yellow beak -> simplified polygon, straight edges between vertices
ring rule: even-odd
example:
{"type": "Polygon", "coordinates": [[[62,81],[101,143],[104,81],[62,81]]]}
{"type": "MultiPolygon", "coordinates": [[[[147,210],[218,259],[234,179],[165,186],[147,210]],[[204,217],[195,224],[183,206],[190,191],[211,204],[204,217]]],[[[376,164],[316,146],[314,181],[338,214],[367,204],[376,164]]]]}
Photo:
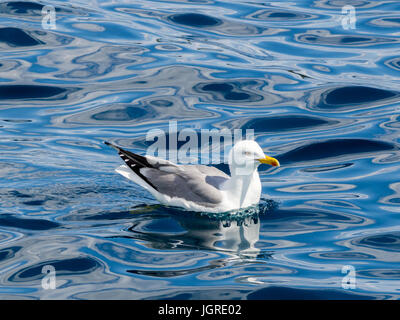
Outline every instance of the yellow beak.
{"type": "Polygon", "coordinates": [[[276,166],[276,167],[280,166],[280,164],[278,160],[272,157],[266,156],[264,157],[266,158],[258,159],[258,161],[264,164],[268,164],[272,166],[276,166]]]}

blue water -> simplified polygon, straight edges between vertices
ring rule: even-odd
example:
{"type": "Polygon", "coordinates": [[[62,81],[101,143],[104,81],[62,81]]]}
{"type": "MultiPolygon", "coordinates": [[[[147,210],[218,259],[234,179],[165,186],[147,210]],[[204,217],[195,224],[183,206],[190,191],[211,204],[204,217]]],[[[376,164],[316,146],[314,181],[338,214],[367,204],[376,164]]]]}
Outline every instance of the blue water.
{"type": "Polygon", "coordinates": [[[0,299],[309,299],[398,299],[400,295],[400,85],[400,3],[396,1],[350,1],[356,10],[355,29],[344,29],[341,22],[343,1],[333,0],[260,2],[256,1],[88,1],[71,0],[55,2],[2,1],[0,8],[0,299]],[[140,154],[146,153],[145,135],[152,128],[168,129],[169,120],[176,120],[179,129],[254,129],[256,140],[268,154],[281,160],[281,168],[259,167],[264,195],[260,205],[238,217],[189,213],[160,205],[146,192],[113,171],[121,162],[115,151],[102,143],[107,140],[140,154]],[[53,4],[56,15],[56,29],[43,29],[41,11],[44,4],[53,4]],[[52,265],[56,272],[56,290],[42,288],[42,267],[52,265]],[[354,269],[355,287],[343,288],[345,265],[354,269]]]}

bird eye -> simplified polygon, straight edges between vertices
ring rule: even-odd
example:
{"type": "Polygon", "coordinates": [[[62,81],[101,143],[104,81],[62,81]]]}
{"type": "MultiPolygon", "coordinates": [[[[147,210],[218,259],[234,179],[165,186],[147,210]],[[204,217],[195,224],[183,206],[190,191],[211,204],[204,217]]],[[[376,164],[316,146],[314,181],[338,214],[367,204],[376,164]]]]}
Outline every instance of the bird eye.
{"type": "Polygon", "coordinates": [[[250,156],[252,154],[250,152],[246,151],[242,153],[246,156],[250,156]]]}

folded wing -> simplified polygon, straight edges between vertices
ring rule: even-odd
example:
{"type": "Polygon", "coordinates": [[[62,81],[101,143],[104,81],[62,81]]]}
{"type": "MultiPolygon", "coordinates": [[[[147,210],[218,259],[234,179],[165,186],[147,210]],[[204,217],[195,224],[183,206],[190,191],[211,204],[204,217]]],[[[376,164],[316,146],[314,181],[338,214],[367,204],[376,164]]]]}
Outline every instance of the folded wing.
{"type": "MultiPolygon", "coordinates": [[[[194,202],[200,205],[211,207],[218,205],[222,200],[222,196],[219,188],[225,181],[229,179],[228,175],[214,167],[210,167],[202,165],[177,165],[169,161],[149,156],[144,156],[138,155],[106,142],[106,144],[111,146],[116,149],[128,168],[143,182],[148,186],[147,189],[151,192],[157,192],[170,197],[175,197],[194,202]]],[[[136,182],[137,179],[131,179],[136,182]]]]}

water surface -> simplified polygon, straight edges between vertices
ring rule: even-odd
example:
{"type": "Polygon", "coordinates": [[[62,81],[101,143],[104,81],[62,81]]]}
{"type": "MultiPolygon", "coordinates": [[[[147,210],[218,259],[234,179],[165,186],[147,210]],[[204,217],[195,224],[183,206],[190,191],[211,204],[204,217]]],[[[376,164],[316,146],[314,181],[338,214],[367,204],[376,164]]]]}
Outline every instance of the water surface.
{"type": "Polygon", "coordinates": [[[240,2],[222,1],[140,1],[128,2],[72,0],[52,3],[56,13],[56,29],[42,29],[42,9],[45,2],[3,1],[0,5],[0,299],[353,299],[398,299],[400,294],[400,275],[399,88],[400,62],[399,37],[400,5],[395,1],[359,1],[352,3],[356,10],[356,28],[344,30],[341,22],[343,1],[240,2]],[[277,169],[260,166],[264,197],[259,206],[236,217],[189,213],[159,205],[148,193],[115,173],[114,168],[122,163],[115,152],[102,143],[107,140],[138,153],[146,153],[145,135],[152,128],[168,129],[170,119],[178,122],[178,129],[254,129],[256,140],[267,153],[278,158],[282,165],[277,169]],[[48,265],[55,267],[57,286],[56,290],[42,288],[42,268],[48,265]],[[342,287],[344,265],[356,270],[356,287],[348,290],[342,287]]]}

